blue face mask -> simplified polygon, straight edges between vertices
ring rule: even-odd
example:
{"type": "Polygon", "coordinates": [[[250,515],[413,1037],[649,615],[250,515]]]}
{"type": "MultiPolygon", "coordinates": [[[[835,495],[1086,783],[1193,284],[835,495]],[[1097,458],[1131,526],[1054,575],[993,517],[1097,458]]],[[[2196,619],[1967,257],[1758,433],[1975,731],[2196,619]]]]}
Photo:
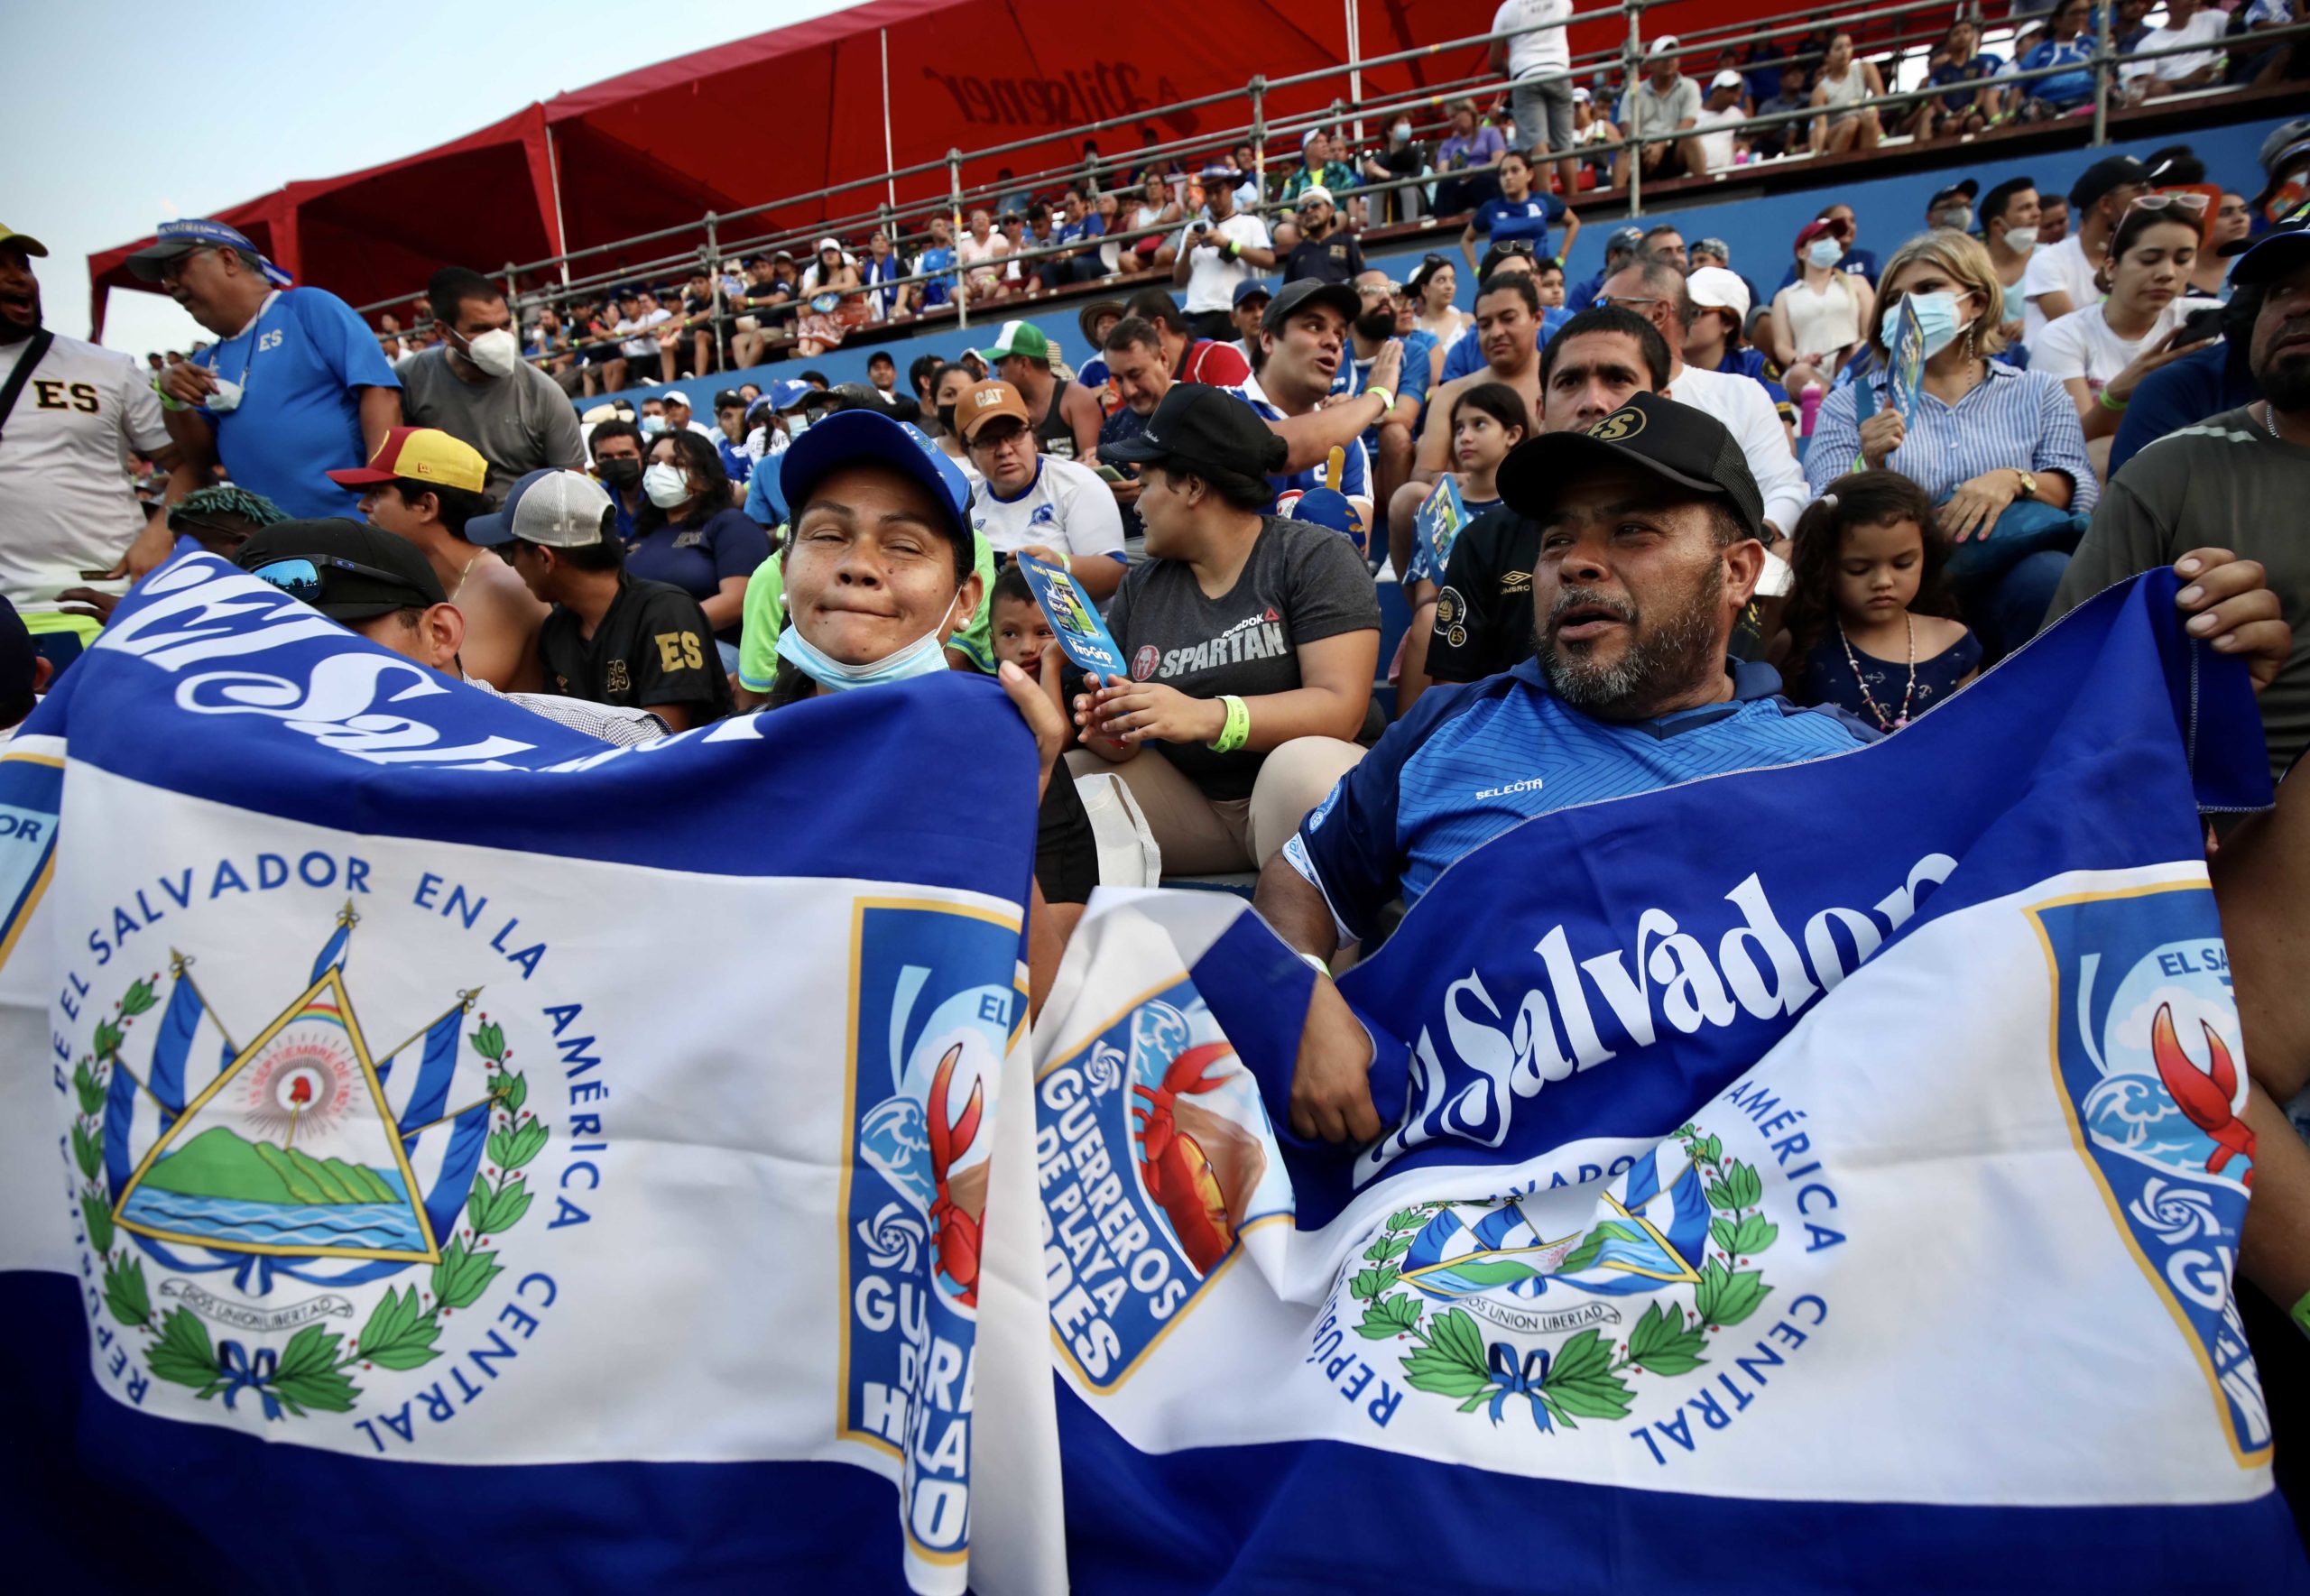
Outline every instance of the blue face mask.
{"type": "MultiPolygon", "coordinates": [[[[1906,295],[1904,301],[1915,309],[1923,337],[1922,349],[1924,358],[1930,359],[1950,345],[1964,328],[1956,309],[1959,295],[1950,291],[1906,295]]],[[[1898,300],[1880,316],[1880,337],[1887,348],[1893,347],[1899,333],[1902,300],[1898,300]]]]}
{"type": "Polygon", "coordinates": [[[1844,252],[1843,247],[1834,238],[1822,238],[1815,241],[1806,247],[1807,263],[1817,268],[1825,270],[1834,267],[1842,259],[1844,252]]]}
{"type": "Polygon", "coordinates": [[[947,670],[941,631],[936,628],[922,639],[879,660],[863,665],[848,665],[834,660],[803,639],[799,625],[790,624],[780,636],[775,650],[778,657],[827,690],[836,692],[909,679],[947,670]]]}

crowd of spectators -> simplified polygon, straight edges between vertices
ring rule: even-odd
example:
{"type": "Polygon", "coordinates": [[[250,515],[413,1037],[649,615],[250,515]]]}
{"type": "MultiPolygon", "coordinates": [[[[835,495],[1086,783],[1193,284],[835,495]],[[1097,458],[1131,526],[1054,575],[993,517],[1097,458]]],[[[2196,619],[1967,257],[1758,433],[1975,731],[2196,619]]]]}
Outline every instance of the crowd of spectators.
{"type": "MultiPolygon", "coordinates": [[[[2181,561],[2193,632],[2255,663],[2269,766],[2283,776],[2309,743],[2309,564],[2287,509],[2310,482],[2310,119],[2280,125],[2227,188],[2186,147],[2098,159],[2057,196],[2015,170],[1960,178],[1899,217],[1830,202],[1799,227],[1769,294],[1713,239],[1664,222],[1611,230],[1594,274],[1567,284],[1590,126],[1634,134],[1611,180],[1702,173],[1764,148],[1726,125],[1783,104],[1782,145],[1838,154],[2063,113],[2062,68],[2086,24],[2075,0],[2002,62],[1961,22],[1934,51],[1930,100],[1880,113],[1881,73],[1835,31],[1812,64],[1742,50],[1702,88],[1663,38],[1607,123],[1556,53],[1506,46],[1515,139],[1466,101],[1431,155],[1400,122],[1370,152],[1310,129],[1290,169],[1261,180],[1235,150],[1199,165],[1086,160],[1054,204],[1013,189],[924,235],[748,257],[713,275],[523,312],[501,282],[457,267],[436,274],[420,312],[372,326],[213,220],[169,222],[128,266],[180,302],[215,341],[145,364],[42,329],[33,237],[0,228],[0,337],[32,376],[0,405],[0,586],[47,672],[64,668],[138,575],[187,534],[391,650],[621,744],[942,669],[997,675],[1036,731],[1043,774],[1032,953],[1041,980],[1097,870],[1077,781],[1119,780],[1171,873],[1256,872],[1270,920],[1317,963],[1385,934],[1389,913],[1482,838],[1572,800],[1534,763],[1575,744],[1596,752],[1588,798],[1894,736],[2075,604],[2125,576],[2181,561]],[[719,389],[703,413],[674,380],[826,349],[959,296],[1006,310],[1109,278],[1117,294],[1081,305],[1079,362],[1021,313],[901,371],[885,352],[852,384],[811,371],[719,389]],[[1123,646],[1127,676],[1079,678],[1065,667],[1018,567],[1029,557],[1070,569],[1123,646]],[[1387,214],[1358,190],[1418,171],[1459,235],[1400,281],[1365,259],[1361,235],[1387,214]],[[1383,659],[1381,584],[1400,584],[1411,627],[1383,659]],[[1439,548],[1432,512],[1451,501],[1463,524],[1439,548]]],[[[2144,63],[2126,91],[2144,97],[2291,68],[2283,44],[2259,52],[2172,0],[2130,47],[2206,46],[2144,63]]],[[[1356,1083],[1311,1079],[1293,1101],[1304,1133],[1364,1134],[1356,1083]]],[[[1501,16],[1542,20],[1560,0],[1508,0],[1501,16]]]]}

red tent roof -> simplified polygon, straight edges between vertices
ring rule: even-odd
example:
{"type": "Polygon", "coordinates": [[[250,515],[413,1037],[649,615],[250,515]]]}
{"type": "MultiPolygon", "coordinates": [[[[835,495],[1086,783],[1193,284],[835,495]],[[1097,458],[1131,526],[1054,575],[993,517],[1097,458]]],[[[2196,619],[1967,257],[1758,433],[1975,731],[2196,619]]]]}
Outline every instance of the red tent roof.
{"type": "MultiPolygon", "coordinates": [[[[1347,53],[1342,0],[1216,0],[1192,8],[1084,4],[1084,0],[871,0],[868,4],[651,66],[534,105],[448,143],[359,172],[297,183],[223,213],[291,272],[361,305],[417,291],[439,265],[456,263],[486,272],[669,227],[684,233],[576,266],[582,274],[679,255],[703,242],[698,218],[945,158],[949,148],[981,149],[1048,134],[1036,147],[965,162],[966,184],[991,183],[1003,165],[1025,173],[1074,161],[1083,125],[1243,88],[1255,72],[1270,79],[1340,64],[1347,53]],[[886,60],[891,148],[883,148],[886,60]]],[[[1386,54],[1488,29],[1493,0],[1373,0],[1361,11],[1363,56],[1386,54]]],[[[881,182],[725,226],[724,242],[871,210],[888,197],[881,182]]],[[[1365,72],[1366,98],[1471,78],[1482,71],[1482,51],[1472,48],[1365,72]]],[[[1249,121],[1248,99],[1149,118],[1163,143],[1219,135],[1249,121]]],[[[1269,117],[1315,110],[1348,92],[1344,75],[1269,96],[1269,117]]],[[[144,239],[89,258],[97,327],[109,288],[139,287],[122,263],[144,239]]],[[[1575,51],[1605,47],[1625,28],[1616,10],[1574,29],[1575,51]]],[[[918,202],[947,189],[943,171],[898,180],[900,203],[918,202]]],[[[1140,148],[1136,124],[1095,137],[1111,157],[1140,148]]],[[[1705,19],[1713,28],[1770,0],[1719,0],[1705,19]]]]}

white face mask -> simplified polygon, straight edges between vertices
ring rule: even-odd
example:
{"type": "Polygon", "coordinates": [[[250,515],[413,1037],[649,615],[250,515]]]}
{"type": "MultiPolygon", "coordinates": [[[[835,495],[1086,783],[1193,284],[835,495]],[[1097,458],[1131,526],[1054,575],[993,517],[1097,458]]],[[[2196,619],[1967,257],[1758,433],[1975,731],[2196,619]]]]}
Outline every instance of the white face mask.
{"type": "Polygon", "coordinates": [[[1409,143],[1411,130],[1409,123],[1400,123],[1391,127],[1391,142],[1397,144],[1409,143]]]}
{"type": "Polygon", "coordinates": [[[464,351],[469,360],[488,376],[501,378],[510,375],[520,364],[519,345],[514,334],[508,329],[497,328],[476,335],[466,340],[464,351]]]}
{"type": "Polygon", "coordinates": [[[693,494],[685,475],[679,467],[669,463],[660,462],[650,465],[643,473],[642,484],[645,494],[652,503],[662,509],[670,509],[691,498],[693,494]]]}
{"type": "Polygon", "coordinates": [[[237,409],[242,401],[244,392],[242,385],[228,379],[216,377],[216,389],[205,400],[206,408],[214,413],[221,414],[229,413],[237,409]]]}
{"type": "Polygon", "coordinates": [[[2036,248],[2038,241],[2037,230],[2035,226],[2009,228],[2003,232],[2002,238],[2008,249],[2019,254],[2028,254],[2036,248]]]}
{"type": "Polygon", "coordinates": [[[829,691],[841,691],[913,678],[948,669],[943,650],[943,624],[920,639],[880,660],[859,665],[845,664],[831,658],[804,639],[799,625],[789,625],[780,635],[774,650],[778,656],[829,691]]]}
{"type": "Polygon", "coordinates": [[[1819,238],[1808,244],[1806,254],[1807,262],[1816,268],[1825,270],[1834,267],[1841,260],[1844,253],[1843,246],[1834,238],[1819,238]]]}

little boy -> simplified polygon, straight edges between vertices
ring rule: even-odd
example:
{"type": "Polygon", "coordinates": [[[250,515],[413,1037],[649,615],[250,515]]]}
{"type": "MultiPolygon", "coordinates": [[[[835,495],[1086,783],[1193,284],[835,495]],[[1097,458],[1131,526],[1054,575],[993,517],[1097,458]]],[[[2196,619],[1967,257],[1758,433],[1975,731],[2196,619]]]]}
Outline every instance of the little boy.
{"type": "Polygon", "coordinates": [[[1056,641],[1053,630],[1033,595],[1024,573],[1015,563],[1006,563],[997,576],[992,592],[991,620],[993,650],[997,661],[1010,661],[1033,676],[1039,669],[1042,650],[1056,641]]]}

